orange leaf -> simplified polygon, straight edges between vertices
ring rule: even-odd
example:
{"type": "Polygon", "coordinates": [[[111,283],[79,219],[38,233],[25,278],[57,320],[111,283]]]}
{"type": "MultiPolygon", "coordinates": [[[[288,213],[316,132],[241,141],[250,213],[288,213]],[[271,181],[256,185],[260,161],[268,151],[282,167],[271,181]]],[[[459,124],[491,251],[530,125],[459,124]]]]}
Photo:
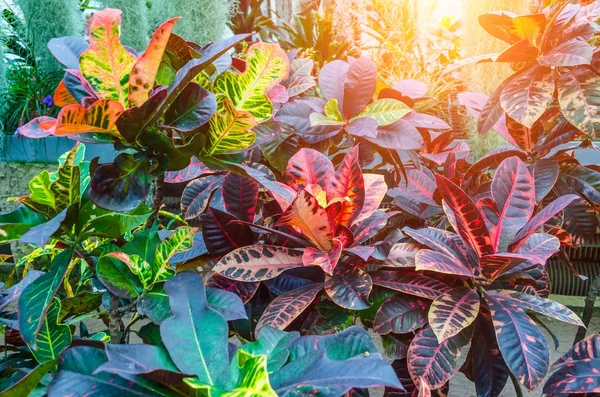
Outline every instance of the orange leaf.
{"type": "Polygon", "coordinates": [[[74,104],[78,104],[77,100],[73,96],[67,89],[64,80],[62,80],[57,88],[54,93],[53,98],[53,104],[59,107],[63,107],[74,104]]]}
{"type": "Polygon", "coordinates": [[[157,73],[175,23],[180,18],[172,18],[164,23],[155,31],[145,52],[136,62],[131,71],[129,78],[129,89],[128,98],[131,106],[139,106],[147,100],[150,92],[154,85],[157,73]]]}
{"type": "Polygon", "coordinates": [[[78,104],[70,105],[62,109],[58,116],[56,129],[54,135],[65,135],[87,133],[103,133],[120,136],[115,125],[117,119],[123,111],[123,107],[119,102],[110,99],[98,100],[87,109],[78,104]]]}

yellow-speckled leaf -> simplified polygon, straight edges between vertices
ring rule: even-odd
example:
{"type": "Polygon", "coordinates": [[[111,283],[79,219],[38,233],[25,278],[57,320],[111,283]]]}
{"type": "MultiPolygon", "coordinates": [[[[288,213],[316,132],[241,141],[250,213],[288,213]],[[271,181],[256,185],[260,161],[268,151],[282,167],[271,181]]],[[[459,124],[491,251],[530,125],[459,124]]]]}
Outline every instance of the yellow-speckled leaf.
{"type": "Polygon", "coordinates": [[[600,137],[600,78],[594,71],[583,68],[576,68],[574,69],[565,71],[560,77],[558,81],[558,96],[560,107],[565,118],[578,129],[595,138],[600,137]]]}
{"type": "Polygon", "coordinates": [[[233,102],[223,95],[217,95],[217,112],[212,117],[209,123],[209,130],[205,147],[203,151],[203,155],[212,156],[222,154],[232,151],[242,150],[247,148],[255,141],[255,133],[251,130],[255,125],[255,120],[253,116],[250,112],[238,110],[234,107],[233,102]]]}
{"type": "Polygon", "coordinates": [[[110,99],[105,99],[96,102],[87,109],[79,104],[70,105],[62,109],[58,116],[55,135],[65,135],[87,133],[104,133],[114,135],[120,137],[115,124],[117,119],[123,111],[123,106],[117,101],[110,99]]]}
{"type": "Polygon", "coordinates": [[[357,116],[351,120],[353,120],[358,118],[367,117],[371,118],[377,121],[380,126],[388,125],[398,121],[407,114],[413,110],[402,102],[395,99],[388,98],[384,98],[370,104],[357,116]]]}
{"type": "Polygon", "coordinates": [[[130,72],[137,58],[125,49],[120,41],[121,11],[108,8],[93,15],[89,31],[90,47],[80,56],[80,68],[83,75],[100,97],[119,101],[124,107],[127,103],[130,72]]]}
{"type": "Polygon", "coordinates": [[[266,94],[269,89],[287,77],[289,70],[289,61],[287,55],[277,44],[263,43],[256,43],[249,48],[247,54],[247,69],[242,73],[226,72],[219,76],[214,83],[214,92],[226,94],[238,110],[250,112],[259,123],[271,117],[273,109],[272,105],[266,94]]]}
{"type": "Polygon", "coordinates": [[[432,304],[429,311],[429,323],[436,336],[439,343],[441,343],[447,339],[454,336],[473,323],[479,313],[480,299],[476,291],[466,287],[457,287],[437,297],[432,304]]]}
{"type": "Polygon", "coordinates": [[[129,79],[129,102],[131,106],[139,106],[147,100],[150,92],[153,88],[158,71],[174,25],[179,18],[172,18],[164,23],[155,31],[145,52],[135,63],[131,71],[129,79]]]}

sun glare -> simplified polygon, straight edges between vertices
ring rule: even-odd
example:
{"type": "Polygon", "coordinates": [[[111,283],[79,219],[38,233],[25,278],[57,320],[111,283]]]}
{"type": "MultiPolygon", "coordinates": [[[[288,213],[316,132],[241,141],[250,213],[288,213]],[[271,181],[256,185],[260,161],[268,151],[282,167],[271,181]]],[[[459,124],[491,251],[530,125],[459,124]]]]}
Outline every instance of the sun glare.
{"type": "Polygon", "coordinates": [[[435,19],[439,20],[446,16],[448,16],[456,19],[462,17],[463,7],[462,0],[438,0],[436,8],[433,15],[435,19]]]}

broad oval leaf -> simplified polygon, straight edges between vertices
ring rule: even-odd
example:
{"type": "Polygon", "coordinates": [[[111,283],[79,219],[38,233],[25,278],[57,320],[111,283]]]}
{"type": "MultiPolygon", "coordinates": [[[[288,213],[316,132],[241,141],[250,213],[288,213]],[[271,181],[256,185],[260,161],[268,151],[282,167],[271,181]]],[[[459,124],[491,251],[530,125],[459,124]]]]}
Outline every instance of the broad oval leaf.
{"type": "Polygon", "coordinates": [[[369,298],[373,283],[370,276],[364,271],[357,266],[342,265],[335,268],[333,275],[325,280],[325,290],[327,294],[333,302],[342,307],[351,310],[362,310],[370,307],[369,298]]]}
{"type": "Polygon", "coordinates": [[[181,206],[185,219],[192,219],[198,217],[207,209],[216,189],[221,188],[223,177],[219,175],[208,175],[208,176],[193,180],[185,188],[181,198],[181,206]]]}
{"type": "Polygon", "coordinates": [[[333,177],[335,171],[332,163],[328,157],[316,150],[307,148],[301,148],[295,155],[291,157],[288,163],[285,175],[285,180],[287,184],[296,190],[306,187],[311,184],[316,184],[325,190],[328,185],[329,179],[333,177]]]}
{"type": "Polygon", "coordinates": [[[323,287],[323,283],[312,283],[283,294],[274,299],[266,308],[256,326],[257,332],[264,326],[268,326],[273,328],[284,329],[313,302],[323,287]]]}
{"type": "Polygon", "coordinates": [[[210,119],[207,140],[202,152],[206,156],[213,156],[246,149],[255,141],[256,135],[251,129],[256,125],[256,121],[251,113],[243,110],[239,110],[235,108],[233,103],[224,95],[217,95],[217,109],[215,115],[210,119]]]}
{"type": "Polygon", "coordinates": [[[349,119],[360,113],[371,101],[376,90],[377,80],[377,68],[374,62],[367,56],[362,56],[351,63],[345,76],[345,80],[343,86],[343,103],[340,103],[340,109],[345,118],[349,119]]]}
{"type": "Polygon", "coordinates": [[[385,301],[380,307],[375,316],[373,326],[373,330],[380,335],[385,335],[390,333],[403,334],[412,332],[420,328],[427,323],[427,306],[422,300],[415,298],[396,295],[385,301]]]}
{"type": "Polygon", "coordinates": [[[246,282],[264,281],[275,277],[287,270],[303,266],[302,257],[302,252],[282,247],[263,245],[253,245],[251,246],[243,247],[231,252],[223,257],[215,266],[213,270],[230,279],[246,282]]]}
{"type": "Polygon", "coordinates": [[[236,216],[240,220],[249,222],[253,221],[257,205],[259,184],[255,181],[235,173],[229,172],[223,180],[223,198],[225,206],[230,213],[236,216]]]}
{"type": "Polygon", "coordinates": [[[217,78],[213,86],[214,92],[226,94],[235,109],[245,112],[249,112],[257,122],[261,122],[271,117],[273,110],[272,105],[266,93],[271,88],[287,77],[289,69],[289,62],[286,54],[278,44],[266,43],[254,43],[248,50],[246,54],[247,65],[246,70],[242,73],[225,72],[217,78]]]}
{"type": "Polygon", "coordinates": [[[127,105],[130,72],[137,58],[124,48],[120,41],[121,10],[107,8],[101,11],[94,13],[89,30],[90,47],[81,54],[80,61],[80,68],[83,75],[89,82],[95,92],[105,99],[111,99],[118,102],[123,106],[127,105]]]}
{"type": "Polygon", "coordinates": [[[527,389],[532,390],[539,386],[547,372],[549,364],[549,352],[543,335],[537,326],[527,315],[519,305],[500,296],[485,293],[484,297],[490,310],[500,350],[510,370],[527,389]]]}
{"type": "Polygon", "coordinates": [[[115,123],[123,111],[123,106],[118,102],[111,99],[105,99],[94,102],[88,109],[78,104],[68,105],[61,110],[58,116],[54,131],[54,135],[68,135],[88,133],[110,134],[118,137],[120,136],[115,123]]]}
{"type": "Polygon", "coordinates": [[[370,118],[376,120],[380,126],[385,126],[396,122],[413,110],[402,102],[391,98],[384,98],[376,101],[368,105],[356,118],[370,118]]]}
{"type": "Polygon", "coordinates": [[[473,323],[479,314],[480,298],[476,291],[467,287],[457,287],[436,298],[431,305],[428,316],[430,325],[437,338],[438,342],[442,342],[449,338],[454,336],[473,323]]]}
{"type": "Polygon", "coordinates": [[[61,313],[61,308],[60,301],[54,298],[50,304],[43,323],[39,331],[35,340],[35,347],[30,346],[31,352],[39,363],[43,363],[52,360],[58,359],[61,353],[71,344],[72,338],[71,331],[68,325],[61,324],[58,317],[61,313]]]}
{"type": "Polygon", "coordinates": [[[534,179],[535,187],[536,202],[538,202],[545,198],[552,189],[558,178],[559,172],[559,165],[554,161],[546,159],[541,159],[534,164],[531,169],[531,174],[534,179]]]}
{"type": "Polygon", "coordinates": [[[600,87],[599,83],[600,79],[595,71],[590,70],[586,68],[575,68],[564,71],[558,79],[558,99],[562,113],[567,120],[581,131],[597,139],[600,132],[600,117],[597,112],[597,109],[600,105],[600,87]]]}
{"type": "Polygon", "coordinates": [[[512,78],[504,88],[501,94],[500,99],[502,107],[511,118],[529,128],[532,128],[535,122],[539,120],[542,115],[551,104],[554,99],[555,84],[552,72],[549,68],[535,66],[512,78]]]}
{"type": "Polygon", "coordinates": [[[84,52],[88,49],[89,45],[85,39],[75,36],[65,36],[67,37],[53,38],[48,43],[48,48],[54,57],[61,63],[69,69],[79,69],[79,61],[82,54],[84,52]]]}
{"type": "Polygon", "coordinates": [[[416,335],[411,344],[408,351],[408,366],[411,377],[415,380],[419,379],[432,389],[436,389],[441,387],[456,373],[459,364],[458,360],[460,356],[460,349],[470,342],[472,332],[471,328],[465,330],[459,334],[446,340],[439,344],[431,327],[427,325],[416,335]]]}
{"type": "Polygon", "coordinates": [[[208,385],[224,386],[227,378],[227,368],[229,364],[227,335],[228,331],[227,321],[217,312],[209,307],[206,297],[204,284],[201,276],[190,272],[183,272],[168,280],[165,284],[165,289],[169,297],[170,306],[173,316],[162,322],[160,329],[162,340],[175,364],[183,373],[196,375],[201,382],[208,385]]]}
{"type": "Polygon", "coordinates": [[[206,213],[200,216],[200,221],[202,224],[202,233],[205,244],[211,256],[218,258],[240,247],[251,245],[254,241],[254,236],[251,229],[248,225],[244,224],[235,223],[238,219],[232,215],[222,211],[209,207],[206,213]]]}
{"type": "Polygon", "coordinates": [[[35,118],[17,129],[17,133],[28,138],[41,138],[52,135],[54,133],[57,122],[56,118],[45,116],[35,118]]]}
{"type": "Polygon", "coordinates": [[[327,187],[327,192],[328,200],[330,201],[336,198],[342,198],[341,207],[340,211],[336,217],[336,222],[338,225],[349,226],[360,213],[363,208],[365,200],[365,184],[362,171],[359,160],[359,149],[356,145],[346,155],[334,175],[330,178],[327,187]]]}
{"type": "Polygon", "coordinates": [[[196,83],[189,83],[186,87],[171,105],[165,113],[165,127],[172,128],[182,132],[193,132],[209,121],[217,110],[217,103],[214,95],[196,83]]]}

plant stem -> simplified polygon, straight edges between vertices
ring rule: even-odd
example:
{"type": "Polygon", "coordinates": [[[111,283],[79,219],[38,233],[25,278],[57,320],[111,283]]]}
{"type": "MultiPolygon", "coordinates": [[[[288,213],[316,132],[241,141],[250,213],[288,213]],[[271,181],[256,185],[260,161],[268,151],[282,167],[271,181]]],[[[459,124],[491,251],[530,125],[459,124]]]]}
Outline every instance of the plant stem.
{"type": "Polygon", "coordinates": [[[124,326],[119,311],[119,299],[117,296],[110,294],[109,320],[110,343],[115,344],[121,344],[121,332],[124,326]]]}
{"type": "Polygon", "coordinates": [[[148,228],[152,226],[158,215],[159,210],[162,204],[164,193],[164,173],[155,179],[155,188],[154,197],[152,205],[153,214],[147,221],[145,226],[148,228]]]}
{"type": "Polygon", "coordinates": [[[585,299],[585,307],[584,305],[582,320],[585,326],[579,327],[573,345],[577,344],[579,342],[584,339],[589,325],[591,321],[593,314],[594,310],[595,302],[597,298],[600,293],[600,275],[593,280],[590,286],[588,294],[585,299]]]}
{"type": "Polygon", "coordinates": [[[517,397],[523,397],[523,393],[521,387],[521,386],[518,380],[514,374],[510,373],[510,377],[516,392],[517,397]]]}

